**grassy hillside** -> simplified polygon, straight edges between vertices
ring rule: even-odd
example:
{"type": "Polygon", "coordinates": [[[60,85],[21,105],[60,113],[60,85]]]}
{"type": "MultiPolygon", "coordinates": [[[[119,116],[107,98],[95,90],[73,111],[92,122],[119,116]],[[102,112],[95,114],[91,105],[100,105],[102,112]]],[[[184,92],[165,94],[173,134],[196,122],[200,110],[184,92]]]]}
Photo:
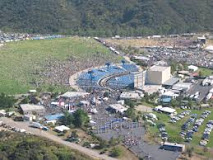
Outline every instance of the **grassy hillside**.
{"type": "Polygon", "coordinates": [[[6,132],[2,131],[1,133],[0,131],[0,159],[3,160],[76,160],[92,160],[91,158],[77,151],[71,150],[67,148],[55,143],[42,138],[36,137],[37,136],[25,135],[16,133],[6,132]]]}
{"type": "Polygon", "coordinates": [[[213,17],[213,1],[209,0],[132,0],[86,0],[38,0],[34,1],[18,0],[0,0],[0,28],[6,31],[14,31],[38,33],[62,33],[86,35],[104,35],[109,36],[117,34],[122,35],[131,35],[171,33],[186,32],[203,31],[212,30],[213,22],[212,15],[213,17]]]}
{"type": "Polygon", "coordinates": [[[78,71],[94,66],[105,64],[106,61],[117,61],[120,57],[112,56],[108,49],[104,47],[100,44],[92,39],[81,38],[77,37],[72,37],[68,38],[49,40],[45,40],[25,41],[10,43],[5,44],[4,46],[0,48],[0,92],[3,92],[11,94],[16,93],[24,93],[29,89],[41,87],[47,88],[52,85],[61,87],[62,86],[67,86],[69,77],[71,75],[78,71]]]}

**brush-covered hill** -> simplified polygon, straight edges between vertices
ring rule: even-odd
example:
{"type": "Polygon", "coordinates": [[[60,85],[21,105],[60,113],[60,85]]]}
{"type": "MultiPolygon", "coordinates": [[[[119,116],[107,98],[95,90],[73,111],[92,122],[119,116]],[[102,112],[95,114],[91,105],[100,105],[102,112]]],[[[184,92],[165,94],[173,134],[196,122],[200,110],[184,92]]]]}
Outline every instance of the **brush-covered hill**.
{"type": "Polygon", "coordinates": [[[108,36],[116,34],[123,35],[133,35],[165,33],[192,32],[213,30],[213,0],[0,0],[0,29],[7,31],[13,31],[37,33],[58,33],[88,35],[104,35],[108,36]]]}
{"type": "Polygon", "coordinates": [[[1,131],[0,134],[0,159],[3,160],[91,160],[93,159],[89,157],[77,151],[76,151],[55,143],[46,139],[30,135],[25,135],[17,133],[7,132],[1,131]]]}

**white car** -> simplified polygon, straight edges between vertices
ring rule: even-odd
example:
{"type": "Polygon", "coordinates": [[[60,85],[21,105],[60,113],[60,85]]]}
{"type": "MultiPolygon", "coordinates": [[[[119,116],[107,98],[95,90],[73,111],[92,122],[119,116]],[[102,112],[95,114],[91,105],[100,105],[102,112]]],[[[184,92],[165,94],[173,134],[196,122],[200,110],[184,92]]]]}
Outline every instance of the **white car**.
{"type": "Polygon", "coordinates": [[[207,145],[207,141],[203,140],[201,140],[200,143],[201,146],[206,146],[207,145]]]}

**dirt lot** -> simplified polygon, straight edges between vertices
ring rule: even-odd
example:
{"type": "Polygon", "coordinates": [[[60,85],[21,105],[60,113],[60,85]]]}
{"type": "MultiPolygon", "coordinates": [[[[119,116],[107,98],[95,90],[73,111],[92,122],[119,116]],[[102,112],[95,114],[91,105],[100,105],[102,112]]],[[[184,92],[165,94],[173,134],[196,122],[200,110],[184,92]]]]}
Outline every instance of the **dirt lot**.
{"type": "Polygon", "coordinates": [[[145,112],[152,112],[152,108],[150,107],[148,107],[143,105],[139,105],[134,108],[138,111],[145,112]]]}

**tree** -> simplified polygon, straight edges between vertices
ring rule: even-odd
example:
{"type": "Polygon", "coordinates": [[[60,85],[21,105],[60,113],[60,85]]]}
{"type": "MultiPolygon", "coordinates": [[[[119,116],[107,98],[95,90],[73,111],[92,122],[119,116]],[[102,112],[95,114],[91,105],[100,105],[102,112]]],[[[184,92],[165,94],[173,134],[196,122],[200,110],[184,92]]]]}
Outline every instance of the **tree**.
{"type": "Polygon", "coordinates": [[[109,144],[110,146],[114,146],[120,143],[120,139],[119,138],[115,138],[111,137],[110,141],[109,139],[109,144]]]}
{"type": "Polygon", "coordinates": [[[105,97],[109,97],[109,92],[104,92],[103,96],[105,97]]]}
{"type": "Polygon", "coordinates": [[[125,102],[125,104],[129,106],[130,108],[134,108],[135,104],[135,102],[129,99],[126,99],[125,102]]]}
{"type": "Polygon", "coordinates": [[[118,157],[122,155],[122,149],[119,147],[114,147],[111,152],[111,156],[114,157],[118,157]]]}
{"type": "Polygon", "coordinates": [[[173,108],[178,106],[179,104],[177,100],[173,99],[171,101],[171,105],[173,108]]]}
{"type": "Polygon", "coordinates": [[[61,122],[62,124],[71,126],[74,125],[76,127],[82,127],[87,125],[89,121],[89,119],[88,114],[81,109],[76,110],[73,114],[68,113],[70,112],[65,112],[63,117],[61,118],[61,122]]]}
{"type": "Polygon", "coordinates": [[[64,115],[61,119],[61,123],[65,125],[72,125],[74,120],[74,119],[73,115],[68,112],[64,112],[64,115]]]}
{"type": "Polygon", "coordinates": [[[22,104],[26,104],[30,103],[30,101],[29,97],[25,97],[21,102],[22,104]]]}
{"type": "Polygon", "coordinates": [[[191,109],[191,108],[193,104],[192,100],[189,100],[187,104],[187,107],[191,109]]]}
{"type": "Polygon", "coordinates": [[[199,77],[204,77],[204,72],[200,70],[199,73],[199,77]]]}
{"type": "Polygon", "coordinates": [[[13,106],[15,102],[15,101],[14,97],[6,95],[7,94],[1,93],[0,96],[0,108],[8,108],[13,107],[13,106]]]}
{"type": "Polygon", "coordinates": [[[192,154],[194,149],[193,147],[189,147],[190,148],[187,148],[186,152],[190,158],[191,156],[192,158],[192,154]]]}
{"type": "Polygon", "coordinates": [[[73,123],[75,126],[76,127],[82,127],[88,124],[89,120],[89,118],[87,112],[83,111],[82,109],[78,109],[77,111],[73,113],[74,120],[73,123]]]}
{"type": "Polygon", "coordinates": [[[99,142],[100,142],[98,147],[96,148],[101,149],[106,148],[108,146],[108,142],[104,140],[100,139],[99,142]]]}
{"type": "Polygon", "coordinates": [[[135,109],[133,108],[128,108],[125,113],[125,114],[127,117],[133,119],[131,120],[136,120],[136,116],[135,109]]]}

